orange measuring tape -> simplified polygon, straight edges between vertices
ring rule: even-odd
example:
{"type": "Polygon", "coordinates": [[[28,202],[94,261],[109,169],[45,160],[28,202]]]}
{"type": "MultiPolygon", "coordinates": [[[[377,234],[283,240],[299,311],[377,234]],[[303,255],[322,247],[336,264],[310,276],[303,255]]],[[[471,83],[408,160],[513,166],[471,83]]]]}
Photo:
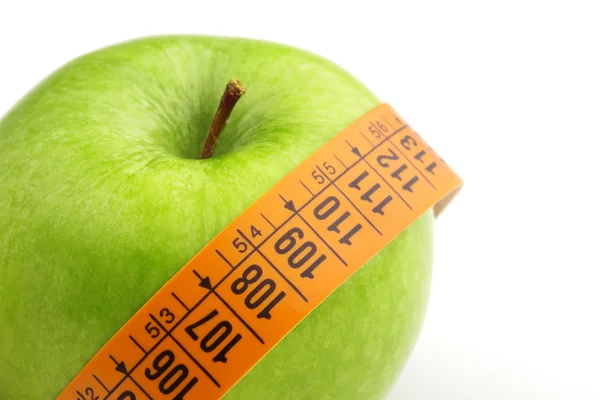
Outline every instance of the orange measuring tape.
{"type": "Polygon", "coordinates": [[[462,181],[438,155],[386,104],[381,104],[357,120],[309,157],[238,217],[195,256],[140,309],[91,360],[59,396],[58,400],[92,399],[131,400],[144,399],[209,400],[221,398],[284,337],[342,283],[428,209],[433,206],[437,215],[462,185],[462,181]]]}

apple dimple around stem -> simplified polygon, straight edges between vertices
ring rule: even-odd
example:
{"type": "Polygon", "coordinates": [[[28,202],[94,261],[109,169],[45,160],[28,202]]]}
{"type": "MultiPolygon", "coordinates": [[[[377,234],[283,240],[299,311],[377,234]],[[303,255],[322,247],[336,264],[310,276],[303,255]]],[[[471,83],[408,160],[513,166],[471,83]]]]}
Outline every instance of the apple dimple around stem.
{"type": "Polygon", "coordinates": [[[206,141],[205,142],[202,150],[201,159],[206,159],[211,157],[215,148],[217,141],[229,118],[238,100],[245,94],[246,90],[239,80],[232,78],[227,84],[219,105],[211,124],[206,141]]]}

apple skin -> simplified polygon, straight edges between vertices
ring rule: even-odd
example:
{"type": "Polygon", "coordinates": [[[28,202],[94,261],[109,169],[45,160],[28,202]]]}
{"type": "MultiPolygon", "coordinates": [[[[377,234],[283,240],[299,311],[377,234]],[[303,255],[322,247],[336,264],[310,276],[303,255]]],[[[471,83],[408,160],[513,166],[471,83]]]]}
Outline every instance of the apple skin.
{"type": "MultiPolygon", "coordinates": [[[[144,38],[97,51],[67,64],[36,87],[0,121],[0,399],[46,399],[55,398],[85,364],[142,305],[203,246],[255,200],[334,135],[380,102],[365,86],[336,65],[311,53],[272,43],[234,38],[182,36],[144,38]],[[231,76],[240,79],[249,90],[236,107],[211,159],[196,159],[223,90],[231,76]]],[[[405,363],[416,340],[426,310],[432,262],[433,215],[430,210],[347,281],[297,327],[227,394],[226,399],[378,399],[384,397],[405,363]]]]}

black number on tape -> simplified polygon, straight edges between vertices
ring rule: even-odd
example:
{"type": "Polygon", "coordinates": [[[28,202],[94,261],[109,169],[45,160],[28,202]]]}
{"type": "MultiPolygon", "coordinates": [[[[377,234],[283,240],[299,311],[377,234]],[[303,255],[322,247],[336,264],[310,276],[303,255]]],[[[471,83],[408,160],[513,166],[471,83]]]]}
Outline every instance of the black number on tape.
{"type": "Polygon", "coordinates": [[[320,174],[319,174],[317,170],[314,170],[312,173],[312,177],[316,180],[318,184],[322,184],[325,182],[325,178],[320,174]]]}
{"type": "Polygon", "coordinates": [[[148,322],[145,327],[146,332],[154,339],[159,337],[160,335],[160,331],[158,327],[152,325],[152,322],[148,322]]]}
{"type": "Polygon", "coordinates": [[[118,400],[135,400],[137,399],[135,394],[132,392],[128,390],[122,393],[121,393],[117,399],[118,400]]]}
{"type": "Polygon", "coordinates": [[[85,390],[86,398],[90,400],[100,400],[100,397],[94,394],[94,392],[93,388],[89,387],[88,386],[85,390]]]}
{"type": "MultiPolygon", "coordinates": [[[[248,309],[253,310],[260,307],[276,290],[276,282],[269,278],[265,278],[256,285],[246,296],[244,303],[248,309]]],[[[249,287],[259,281],[263,274],[262,268],[255,264],[251,264],[242,274],[242,276],[233,281],[231,288],[232,292],[237,295],[241,295],[245,293],[249,287]]],[[[256,316],[260,319],[271,319],[270,313],[275,306],[285,298],[286,294],[283,290],[278,295],[267,304],[256,316]]]]}
{"type": "Polygon", "coordinates": [[[167,324],[171,324],[175,319],[175,315],[167,308],[163,308],[160,312],[160,316],[165,319],[164,320],[167,324]]]}
{"type": "Polygon", "coordinates": [[[417,146],[417,143],[414,138],[409,135],[406,135],[400,142],[401,145],[407,150],[411,150],[412,148],[417,146]]]}
{"type": "MultiPolygon", "coordinates": [[[[335,213],[339,209],[341,204],[339,199],[334,196],[329,196],[316,206],[314,210],[314,216],[319,220],[326,220],[335,213]]],[[[327,228],[328,231],[341,234],[341,230],[340,227],[351,215],[349,211],[345,211],[335,219],[327,228]]],[[[337,241],[342,244],[348,245],[348,246],[352,245],[351,239],[356,233],[362,229],[362,224],[356,224],[337,241]]]]}
{"type": "MultiPolygon", "coordinates": [[[[214,351],[229,337],[233,330],[232,324],[228,321],[222,320],[215,325],[200,341],[200,349],[206,353],[210,353],[214,351]]],[[[196,329],[211,320],[219,314],[218,310],[215,309],[196,322],[186,327],[185,330],[194,341],[198,341],[200,338],[195,331],[196,329]]],[[[228,361],[226,357],[227,353],[242,339],[242,335],[238,333],[225,345],[217,355],[213,357],[212,361],[225,363],[228,361]]]]}
{"type": "MultiPolygon", "coordinates": [[[[152,381],[162,378],[158,384],[159,391],[163,394],[168,395],[174,392],[187,378],[189,374],[188,368],[183,364],[178,364],[171,368],[175,360],[175,354],[170,350],[165,350],[157,355],[152,364],[154,371],[149,368],[145,369],[145,376],[152,381]],[[162,377],[165,373],[166,375],[162,377]]],[[[179,391],[177,395],[172,399],[177,400],[183,400],[184,396],[197,384],[199,378],[193,377],[183,389],[179,391]]]]}
{"type": "Polygon", "coordinates": [[[253,225],[251,225],[251,232],[252,238],[254,238],[258,236],[262,236],[262,232],[259,230],[253,225]]]}
{"type": "Polygon", "coordinates": [[[237,250],[241,253],[245,253],[247,251],[248,247],[247,243],[243,241],[242,241],[240,237],[236,237],[233,241],[232,243],[237,250]]]}
{"type": "MultiPolygon", "coordinates": [[[[311,241],[305,241],[296,248],[296,245],[298,241],[304,238],[304,233],[300,227],[292,227],[278,239],[274,246],[275,250],[278,254],[284,255],[295,249],[288,257],[288,265],[292,268],[297,269],[301,268],[309,261],[314,258],[317,251],[316,245],[311,241]]],[[[321,254],[299,275],[303,278],[313,279],[315,269],[326,260],[326,256],[321,254]]]]}

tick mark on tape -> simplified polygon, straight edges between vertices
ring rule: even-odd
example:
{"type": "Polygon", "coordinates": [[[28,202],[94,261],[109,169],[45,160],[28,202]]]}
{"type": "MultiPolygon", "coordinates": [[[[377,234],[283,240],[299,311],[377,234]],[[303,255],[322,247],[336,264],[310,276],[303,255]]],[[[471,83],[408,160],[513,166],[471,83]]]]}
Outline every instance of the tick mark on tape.
{"type": "Polygon", "coordinates": [[[93,378],[100,384],[107,393],[110,392],[109,390],[101,380],[94,374],[92,374],[93,378]]]}
{"type": "Polygon", "coordinates": [[[233,269],[234,268],[231,262],[217,249],[215,249],[216,253],[229,265],[229,267],[233,269]]]}
{"type": "Polygon", "coordinates": [[[184,308],[189,312],[190,310],[188,306],[173,292],[171,292],[172,297],[184,308]]]}
{"type": "Polygon", "coordinates": [[[147,351],[141,345],[133,336],[129,335],[130,340],[145,354],[147,354],[147,351]]]}
{"type": "Polygon", "coordinates": [[[260,212],[261,217],[266,221],[268,222],[266,223],[270,223],[269,224],[273,229],[277,229],[275,225],[264,215],[261,213],[260,212]]]}
{"type": "Polygon", "coordinates": [[[312,195],[310,196],[314,196],[314,193],[306,186],[302,180],[300,180],[301,185],[312,195]]]}

